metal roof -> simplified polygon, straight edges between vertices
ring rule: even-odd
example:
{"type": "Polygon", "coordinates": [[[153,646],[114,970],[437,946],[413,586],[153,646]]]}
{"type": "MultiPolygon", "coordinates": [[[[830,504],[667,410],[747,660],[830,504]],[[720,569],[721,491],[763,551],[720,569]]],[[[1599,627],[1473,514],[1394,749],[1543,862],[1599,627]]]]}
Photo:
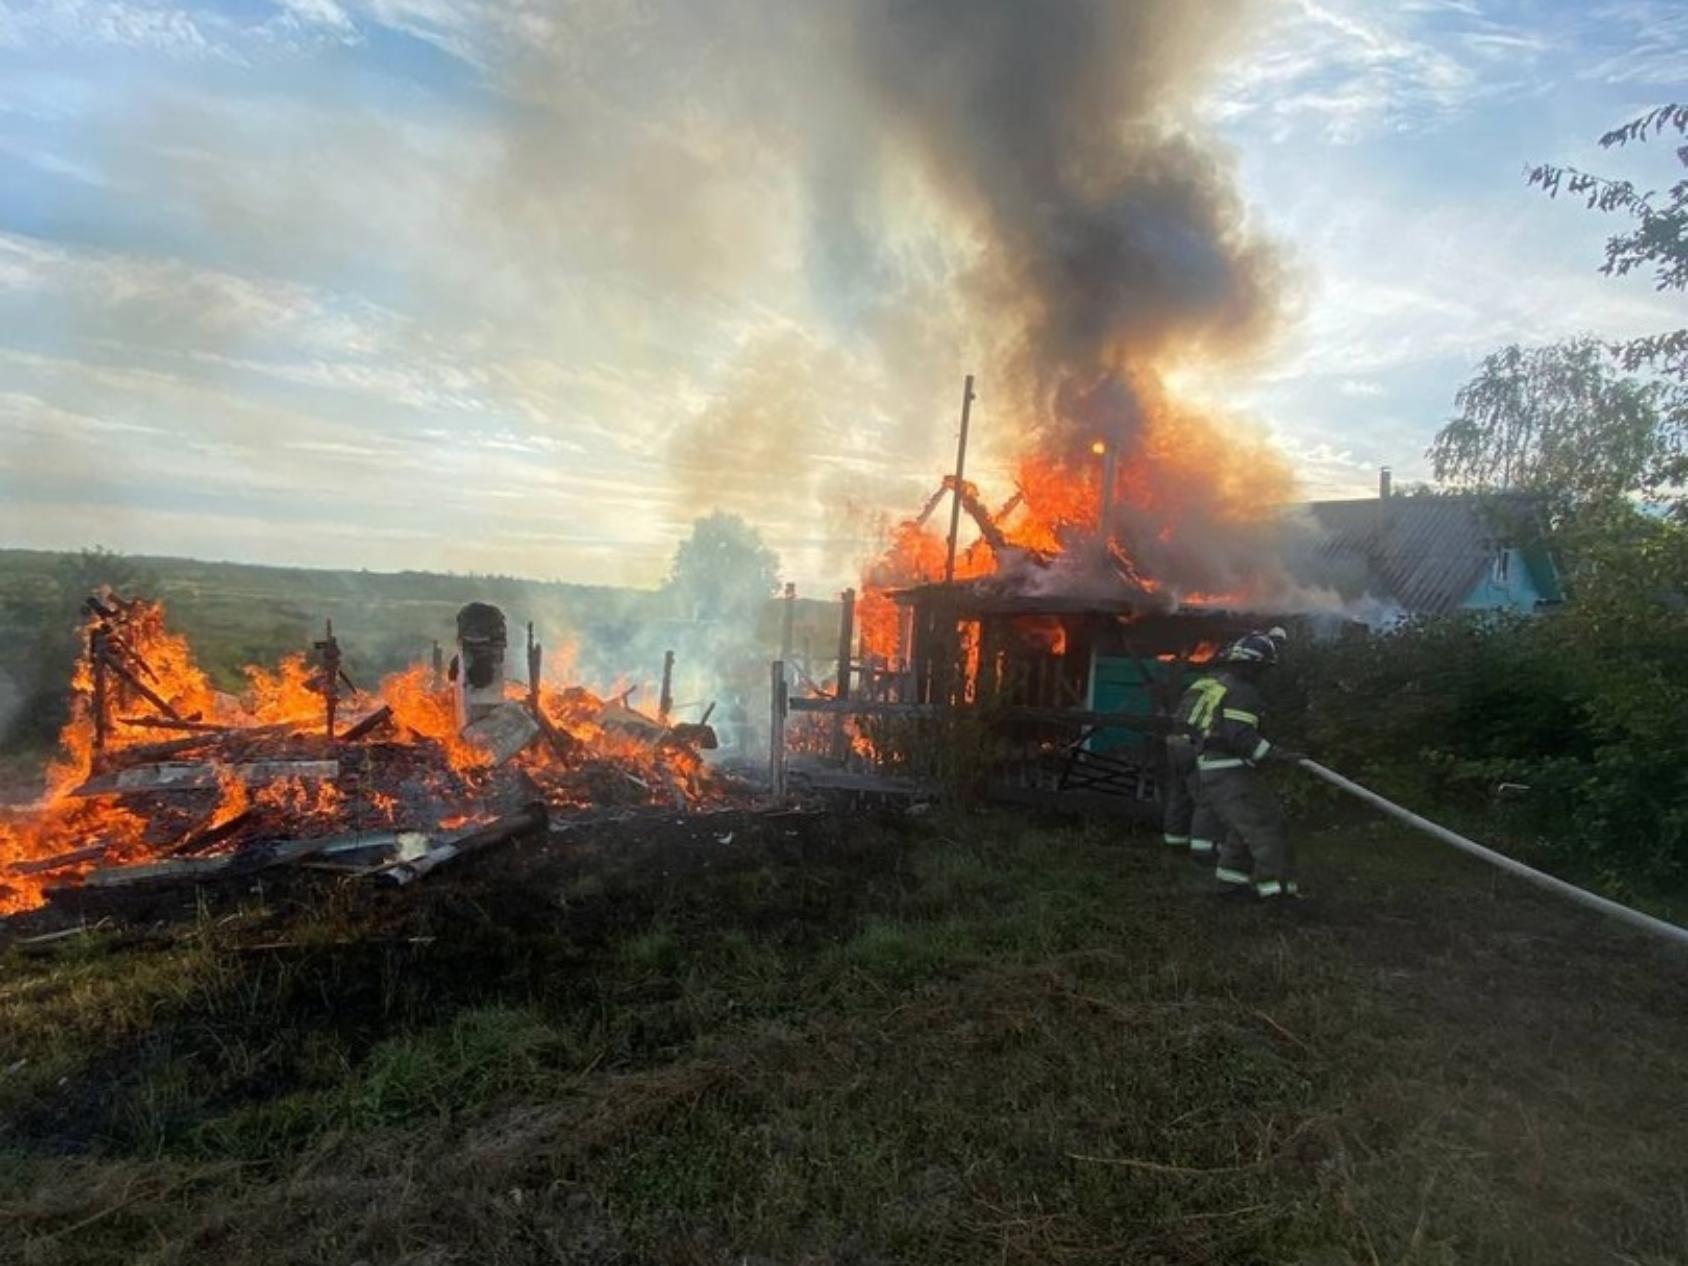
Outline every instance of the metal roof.
{"type": "Polygon", "coordinates": [[[1316,553],[1328,581],[1344,592],[1361,583],[1376,597],[1395,601],[1406,611],[1418,614],[1442,614],[1458,609],[1491,565],[1498,550],[1515,543],[1517,534],[1506,523],[1534,513],[1528,499],[1464,496],[1397,496],[1389,498],[1312,502],[1306,508],[1325,533],[1316,553]]]}

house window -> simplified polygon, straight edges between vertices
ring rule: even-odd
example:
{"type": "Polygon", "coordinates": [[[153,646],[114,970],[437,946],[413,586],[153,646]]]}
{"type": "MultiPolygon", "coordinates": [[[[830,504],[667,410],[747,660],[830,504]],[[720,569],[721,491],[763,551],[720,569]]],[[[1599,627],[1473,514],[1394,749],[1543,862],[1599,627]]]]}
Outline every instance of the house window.
{"type": "Polygon", "coordinates": [[[1503,548],[1494,557],[1492,568],[1492,579],[1495,586],[1506,587],[1509,583],[1509,578],[1511,551],[1503,548]]]}

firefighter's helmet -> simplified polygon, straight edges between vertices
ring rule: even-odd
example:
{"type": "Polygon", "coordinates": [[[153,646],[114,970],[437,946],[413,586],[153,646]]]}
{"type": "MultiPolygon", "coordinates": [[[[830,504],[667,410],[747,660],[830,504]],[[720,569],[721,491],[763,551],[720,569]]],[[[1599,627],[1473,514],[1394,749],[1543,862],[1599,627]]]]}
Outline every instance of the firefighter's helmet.
{"type": "Polygon", "coordinates": [[[1276,640],[1265,634],[1254,632],[1242,636],[1226,650],[1223,657],[1225,663],[1274,665],[1278,661],[1278,646],[1276,640]]]}

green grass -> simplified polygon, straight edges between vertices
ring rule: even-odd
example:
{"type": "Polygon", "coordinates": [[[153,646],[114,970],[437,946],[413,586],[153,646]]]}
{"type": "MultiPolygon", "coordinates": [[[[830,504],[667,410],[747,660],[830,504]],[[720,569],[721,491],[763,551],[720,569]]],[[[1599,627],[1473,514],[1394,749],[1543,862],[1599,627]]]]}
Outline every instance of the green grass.
{"type": "Polygon", "coordinates": [[[1390,827],[1356,823],[1308,842],[1306,869],[1318,904],[1290,917],[1214,901],[1195,872],[1145,837],[978,813],[934,821],[809,820],[795,838],[780,819],[739,823],[729,848],[706,826],[693,838],[615,836],[570,858],[433,879],[400,895],[206,912],[164,940],[104,935],[0,962],[0,1262],[949,1262],[1662,1263],[1679,1261],[1688,1237],[1682,1085],[1688,1062],[1688,963],[1390,827]]]}

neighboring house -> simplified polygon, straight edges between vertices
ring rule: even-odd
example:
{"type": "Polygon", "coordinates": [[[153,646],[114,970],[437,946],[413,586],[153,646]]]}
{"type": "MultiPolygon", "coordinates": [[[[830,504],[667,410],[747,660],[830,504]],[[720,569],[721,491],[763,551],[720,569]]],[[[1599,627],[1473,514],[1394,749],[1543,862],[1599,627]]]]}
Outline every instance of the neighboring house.
{"type": "Polygon", "coordinates": [[[1320,582],[1336,589],[1347,601],[1368,597],[1398,607],[1407,615],[1441,615],[1463,610],[1502,610],[1531,613],[1555,606],[1565,599],[1559,572],[1549,552],[1539,544],[1521,545],[1519,528],[1534,514],[1530,500],[1521,497],[1435,496],[1418,495],[1309,503],[1305,508],[1323,532],[1312,570],[1320,582]]]}

